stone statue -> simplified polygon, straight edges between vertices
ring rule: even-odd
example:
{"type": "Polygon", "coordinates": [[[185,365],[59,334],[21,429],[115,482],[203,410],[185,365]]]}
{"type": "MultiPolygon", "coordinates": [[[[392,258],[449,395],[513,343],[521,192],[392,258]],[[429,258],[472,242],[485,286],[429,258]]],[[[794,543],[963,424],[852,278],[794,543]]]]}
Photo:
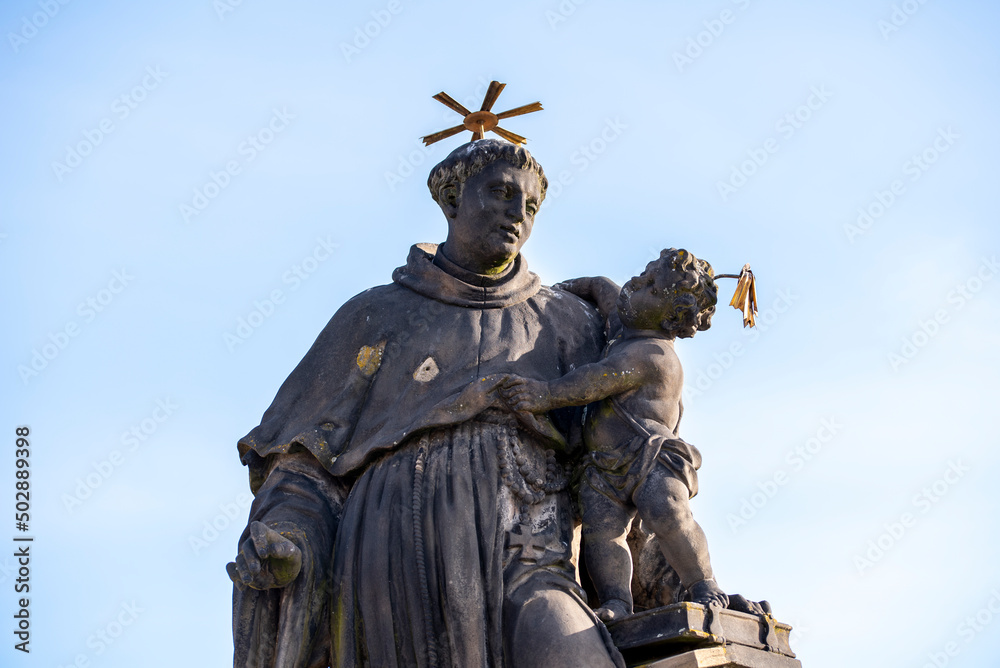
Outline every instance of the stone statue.
{"type": "Polygon", "coordinates": [[[433,169],[427,183],[448,224],[443,244],[416,244],[390,283],[356,295],[338,310],[279,390],[260,423],[237,444],[255,497],[234,561],[226,566],[233,583],[234,668],[452,667],[457,668],[617,668],[682,651],[710,666],[799,666],[787,644],[789,626],[775,623],[766,607],[723,593],[713,579],[704,535],[689,513],[688,498],[696,492],[700,453],[677,436],[682,378],[672,341],[707,328],[716,301],[710,266],[683,251],[668,251],[621,290],[607,279],[580,279],[545,288],[520,254],[548,187],[542,168],[524,148],[501,140],[479,139],[457,149],[433,169]],[[634,615],[626,532],[637,507],[692,602],[680,603],[662,587],[646,582],[644,598],[661,607],[634,615]],[[582,509],[587,567],[597,592],[580,587],[573,537],[582,509]],[[596,613],[588,604],[592,593],[601,602],[596,613]],[[720,609],[735,600],[743,612],[720,609]]]}
{"type": "Polygon", "coordinates": [[[561,378],[550,381],[515,378],[507,380],[502,391],[514,410],[542,413],[558,408],[602,402],[588,417],[584,435],[586,450],[578,498],[583,522],[584,557],[602,607],[595,612],[607,622],[633,614],[631,587],[632,559],[626,538],[636,510],[644,526],[655,534],[668,564],[676,571],[690,601],[727,608],[730,600],[714,581],[705,534],[691,515],[688,499],[697,493],[697,470],[702,462],[698,450],[676,435],[682,411],[683,373],[673,345],[675,338],[691,338],[697,331],[708,329],[718,299],[710,265],[683,250],[669,249],[621,289],[608,279],[578,279],[562,285],[568,290],[595,301],[612,328],[621,327],[607,347],[603,360],[580,367],[561,378]]]}
{"type": "Polygon", "coordinates": [[[577,582],[572,551],[574,516],[568,485],[580,436],[580,410],[570,407],[538,416],[511,411],[497,390],[508,374],[550,381],[597,359],[604,344],[603,321],[595,307],[571,293],[543,287],[520,254],[548,185],[541,167],[523,147],[488,138],[463,145],[433,169],[427,184],[449,223],[446,240],[440,246],[417,244],[390,284],[365,291],[340,308],[281,388],[259,425],[238,443],[242,460],[249,468],[254,500],[235,562],[227,566],[234,583],[234,666],[301,668],[365,666],[624,667],[622,660],[577,582]]]}

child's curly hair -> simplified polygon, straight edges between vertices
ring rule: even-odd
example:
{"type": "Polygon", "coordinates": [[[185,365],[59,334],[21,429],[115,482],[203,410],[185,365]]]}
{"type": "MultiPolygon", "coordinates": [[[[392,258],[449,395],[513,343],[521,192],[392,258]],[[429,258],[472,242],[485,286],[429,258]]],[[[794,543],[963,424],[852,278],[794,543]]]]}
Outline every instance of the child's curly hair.
{"type": "Polygon", "coordinates": [[[711,317],[715,312],[717,301],[717,290],[711,265],[683,249],[670,248],[661,251],[659,258],[647,264],[646,272],[654,277],[658,288],[670,295],[668,312],[661,325],[663,331],[674,332],[695,326],[698,331],[707,330],[711,324],[711,317]]]}

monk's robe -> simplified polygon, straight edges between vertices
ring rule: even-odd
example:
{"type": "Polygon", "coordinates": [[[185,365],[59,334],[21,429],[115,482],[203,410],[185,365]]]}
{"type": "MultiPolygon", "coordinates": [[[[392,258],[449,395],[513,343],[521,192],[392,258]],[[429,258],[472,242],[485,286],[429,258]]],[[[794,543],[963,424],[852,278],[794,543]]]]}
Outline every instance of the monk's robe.
{"type": "MultiPolygon", "coordinates": [[[[543,287],[520,256],[499,276],[479,276],[454,265],[432,244],[412,247],[406,265],[394,271],[392,284],[366,290],[341,307],[279,390],[259,425],[238,443],[242,461],[249,466],[254,499],[249,520],[262,521],[295,542],[303,552],[303,570],[289,586],[264,592],[238,586],[234,591],[235,666],[296,668],[320,666],[459,666],[466,668],[506,666],[505,624],[518,604],[518,591],[541,586],[566,590],[590,614],[574,575],[571,548],[574,519],[567,483],[579,453],[580,410],[566,409],[535,417],[509,412],[493,394],[480,392],[498,374],[511,373],[542,380],[558,379],[576,367],[597,360],[603,345],[603,320],[592,306],[570,293],[543,287]]],[[[611,656],[621,659],[606,637],[611,656]]]]}

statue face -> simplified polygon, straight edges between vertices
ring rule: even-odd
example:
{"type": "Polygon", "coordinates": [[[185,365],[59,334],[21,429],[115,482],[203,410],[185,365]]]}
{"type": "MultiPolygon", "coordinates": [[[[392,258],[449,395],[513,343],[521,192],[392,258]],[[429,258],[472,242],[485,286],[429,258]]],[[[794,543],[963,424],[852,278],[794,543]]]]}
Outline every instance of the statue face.
{"type": "Polygon", "coordinates": [[[664,320],[672,319],[671,334],[677,338],[692,338],[700,329],[707,329],[715,309],[714,305],[701,310],[700,319],[689,315],[678,320],[674,310],[680,305],[687,309],[696,303],[696,296],[677,288],[686,277],[683,273],[656,271],[649,267],[638,276],[632,278],[624,284],[617,302],[620,317],[626,326],[636,329],[660,329],[664,320]]]}
{"type": "Polygon", "coordinates": [[[540,185],[538,177],[533,173],[498,159],[466,181],[457,202],[443,207],[449,219],[449,232],[445,243],[447,256],[454,262],[467,270],[482,274],[500,273],[515,258],[530,235],[540,200],[540,185]]]}
{"type": "Polygon", "coordinates": [[[663,286],[657,284],[656,275],[648,267],[641,274],[628,280],[624,285],[617,302],[617,307],[621,318],[627,326],[637,329],[658,329],[660,324],[668,309],[668,300],[664,298],[669,294],[662,290],[663,286]]]}

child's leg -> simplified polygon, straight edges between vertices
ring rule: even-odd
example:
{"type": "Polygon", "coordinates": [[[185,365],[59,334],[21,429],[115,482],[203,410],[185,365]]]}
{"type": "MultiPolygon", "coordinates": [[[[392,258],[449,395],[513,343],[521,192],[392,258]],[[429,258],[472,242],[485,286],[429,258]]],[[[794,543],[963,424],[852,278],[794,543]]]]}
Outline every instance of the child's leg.
{"type": "Polygon", "coordinates": [[[706,604],[719,603],[724,607],[728,605],[728,598],[714,581],[706,536],[693,517],[689,505],[689,491],[686,485],[675,477],[666,467],[656,464],[635,492],[632,498],[645,527],[656,535],[658,543],[667,561],[680,577],[682,586],[689,588],[695,602],[706,604]]]}
{"type": "Polygon", "coordinates": [[[633,609],[631,590],[632,565],[631,554],[626,542],[628,528],[634,512],[616,500],[610,499],[584,482],[580,487],[579,497],[583,526],[584,558],[602,607],[595,611],[602,620],[609,621],[631,614],[633,609]]]}

